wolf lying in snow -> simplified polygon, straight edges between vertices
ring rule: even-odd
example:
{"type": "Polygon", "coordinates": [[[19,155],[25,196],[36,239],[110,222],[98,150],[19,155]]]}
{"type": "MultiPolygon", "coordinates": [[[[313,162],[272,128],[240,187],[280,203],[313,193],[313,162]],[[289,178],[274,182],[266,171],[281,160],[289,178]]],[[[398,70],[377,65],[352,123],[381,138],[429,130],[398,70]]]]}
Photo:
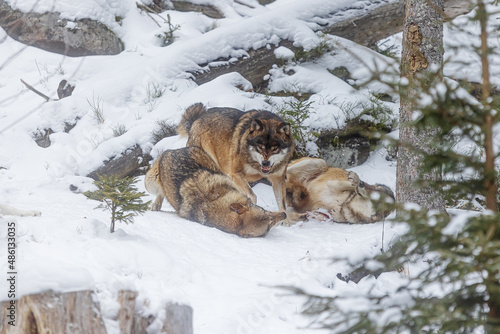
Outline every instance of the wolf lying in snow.
{"type": "Polygon", "coordinates": [[[211,157],[196,145],[175,150],[167,150],[159,157],[146,175],[145,182],[146,189],[152,194],[158,195],[151,210],[160,211],[164,196],[181,217],[231,233],[244,237],[256,237],[265,236],[272,227],[286,218],[286,214],[282,212],[270,212],[252,203],[249,197],[240,190],[229,176],[223,173],[211,157]]]}
{"type": "Polygon", "coordinates": [[[286,195],[287,205],[300,214],[322,208],[327,210],[334,221],[344,223],[372,223],[383,219],[391,212],[378,207],[371,196],[388,197],[394,199],[394,195],[390,188],[382,184],[371,185],[361,181],[356,173],[337,168],[328,167],[324,160],[315,158],[303,158],[291,162],[287,168],[286,195]]]}

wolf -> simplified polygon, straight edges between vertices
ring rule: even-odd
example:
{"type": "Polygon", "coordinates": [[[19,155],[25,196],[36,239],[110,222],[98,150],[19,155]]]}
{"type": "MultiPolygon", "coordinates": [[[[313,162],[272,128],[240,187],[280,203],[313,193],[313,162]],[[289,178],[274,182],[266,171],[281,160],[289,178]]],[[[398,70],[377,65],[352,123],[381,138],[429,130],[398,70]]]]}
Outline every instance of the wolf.
{"type": "Polygon", "coordinates": [[[372,196],[395,198],[391,189],[385,185],[378,184],[372,185],[363,182],[356,173],[338,168],[328,167],[324,159],[312,158],[303,158],[291,162],[287,169],[286,196],[288,205],[298,212],[302,213],[322,208],[327,210],[334,221],[341,223],[352,223],[356,224],[373,223],[384,219],[390,212],[379,207],[372,200],[372,196]]]}
{"type": "Polygon", "coordinates": [[[285,183],[286,169],[295,149],[295,144],[291,134],[290,125],[277,115],[267,111],[253,110],[246,112],[232,108],[211,108],[207,110],[200,102],[187,108],[178,126],[178,131],[181,136],[188,137],[187,146],[197,146],[202,148],[213,160],[222,172],[230,177],[239,189],[251,199],[256,204],[256,197],[249,183],[265,178],[271,182],[274,194],[280,210],[286,212],[285,191],[285,183]]]}
{"type": "Polygon", "coordinates": [[[159,210],[165,197],[181,217],[243,237],[264,237],[273,226],[286,219],[286,213],[266,211],[252,202],[220,168],[204,150],[195,146],[191,146],[175,150],[167,150],[158,158],[146,175],[145,180],[146,190],[157,197],[153,205],[153,210],[159,210]]]}

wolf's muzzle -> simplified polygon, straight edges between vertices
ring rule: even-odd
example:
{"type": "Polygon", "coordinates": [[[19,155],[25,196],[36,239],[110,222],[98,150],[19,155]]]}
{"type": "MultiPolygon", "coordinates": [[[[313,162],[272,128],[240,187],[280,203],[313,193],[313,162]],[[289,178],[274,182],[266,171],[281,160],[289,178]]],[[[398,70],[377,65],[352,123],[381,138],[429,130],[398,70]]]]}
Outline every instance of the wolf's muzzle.
{"type": "Polygon", "coordinates": [[[269,173],[272,166],[271,167],[271,162],[268,160],[263,160],[261,164],[261,169],[263,173],[269,173]]]}

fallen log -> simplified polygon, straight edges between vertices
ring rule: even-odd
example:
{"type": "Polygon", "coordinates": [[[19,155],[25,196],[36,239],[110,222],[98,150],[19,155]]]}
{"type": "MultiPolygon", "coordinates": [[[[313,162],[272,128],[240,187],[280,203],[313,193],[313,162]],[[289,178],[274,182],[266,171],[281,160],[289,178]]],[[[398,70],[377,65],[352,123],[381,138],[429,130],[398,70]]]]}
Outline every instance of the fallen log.
{"type": "Polygon", "coordinates": [[[103,163],[103,165],[86,176],[96,180],[102,175],[114,175],[120,178],[131,176],[136,176],[141,168],[147,167],[152,158],[150,155],[144,152],[139,145],[136,145],[128,149],[118,157],[111,158],[103,163]]]}
{"type": "MultiPolygon", "coordinates": [[[[382,2],[378,5],[373,5],[373,9],[368,11],[354,7],[350,8],[344,8],[340,11],[335,13],[325,13],[325,17],[328,17],[331,24],[319,27],[318,31],[328,34],[339,36],[348,39],[365,46],[372,46],[378,41],[402,31],[404,14],[404,0],[390,2],[382,2]],[[342,15],[347,11],[359,11],[359,14],[349,15],[342,15]]],[[[226,61],[224,65],[211,67],[208,63],[199,66],[209,66],[209,71],[199,72],[192,72],[195,82],[199,85],[210,81],[221,75],[232,72],[237,72],[250,81],[256,90],[265,85],[264,77],[278,60],[273,52],[277,46],[284,46],[295,52],[301,51],[301,48],[293,46],[293,41],[287,40],[281,40],[278,45],[270,45],[255,49],[246,50],[248,55],[230,63],[228,59],[217,59],[218,63],[226,61]]],[[[475,6],[471,1],[461,0],[446,0],[445,5],[445,18],[449,20],[459,15],[469,12],[475,6]]]]}

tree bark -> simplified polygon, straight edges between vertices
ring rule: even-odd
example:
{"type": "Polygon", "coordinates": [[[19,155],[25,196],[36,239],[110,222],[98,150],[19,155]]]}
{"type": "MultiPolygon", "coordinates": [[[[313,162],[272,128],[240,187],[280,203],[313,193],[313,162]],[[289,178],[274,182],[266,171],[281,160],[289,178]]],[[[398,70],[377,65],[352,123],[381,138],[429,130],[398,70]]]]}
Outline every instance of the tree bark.
{"type": "MultiPolygon", "coordinates": [[[[91,333],[96,334],[106,334],[106,328],[100,312],[100,305],[93,291],[87,290],[63,293],[51,291],[24,296],[17,300],[0,302],[0,334],[60,333],[83,334],[91,333]]],[[[154,315],[146,316],[136,309],[137,292],[128,290],[120,290],[118,294],[118,301],[120,308],[116,319],[122,334],[148,334],[147,328],[156,320],[154,315]]],[[[190,306],[173,303],[167,303],[163,311],[165,315],[161,318],[162,324],[162,333],[173,334],[193,334],[193,311],[190,306]]]]}
{"type": "Polygon", "coordinates": [[[9,324],[4,320],[8,319],[5,314],[9,301],[1,303],[2,308],[0,324],[0,334],[43,333],[66,333],[83,334],[87,333],[106,334],[106,329],[100,313],[99,303],[95,301],[95,296],[92,291],[82,291],[65,293],[49,292],[24,296],[20,299],[15,301],[17,314],[15,326],[9,324]]]}
{"type": "Polygon", "coordinates": [[[486,208],[494,212],[497,212],[497,201],[496,197],[498,190],[496,182],[495,163],[495,155],[493,141],[493,137],[494,119],[489,101],[491,94],[491,90],[488,54],[490,53],[488,50],[488,38],[487,25],[488,17],[483,1],[479,0],[478,3],[478,14],[483,18],[480,19],[481,33],[481,51],[482,83],[481,98],[486,108],[489,112],[486,113],[484,123],[484,132],[485,136],[484,140],[485,160],[485,172],[486,208]]]}
{"type": "Polygon", "coordinates": [[[444,199],[434,190],[428,186],[417,186],[417,182],[422,179],[427,181],[437,180],[440,176],[438,171],[423,172],[423,152],[430,154],[434,152],[431,145],[434,140],[439,140],[439,129],[435,127],[427,127],[423,129],[418,129],[410,124],[416,114],[417,100],[421,93],[430,87],[431,82],[436,76],[443,76],[440,72],[433,74],[434,68],[441,66],[443,59],[443,0],[407,0],[403,36],[403,44],[401,66],[401,81],[408,80],[408,85],[402,87],[399,121],[400,127],[397,172],[396,196],[399,203],[415,203],[426,209],[436,209],[440,211],[445,211],[444,199]]]}

